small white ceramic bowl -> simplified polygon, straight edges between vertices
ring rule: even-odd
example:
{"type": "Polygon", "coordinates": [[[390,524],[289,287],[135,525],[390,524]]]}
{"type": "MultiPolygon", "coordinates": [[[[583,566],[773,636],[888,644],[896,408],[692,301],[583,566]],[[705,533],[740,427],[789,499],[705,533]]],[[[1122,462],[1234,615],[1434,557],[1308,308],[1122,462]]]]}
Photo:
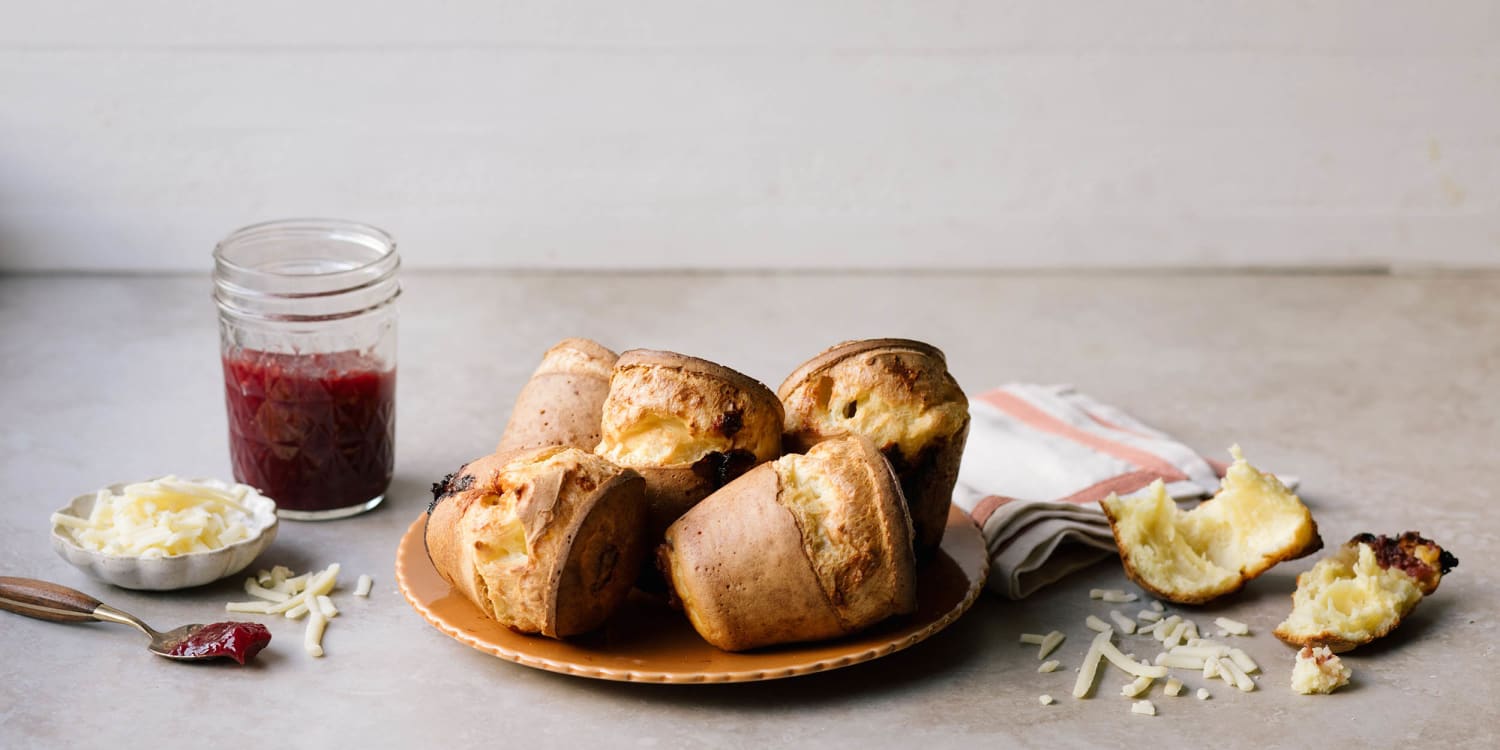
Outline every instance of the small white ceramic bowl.
{"type": "MultiPolygon", "coordinates": [[[[171,590],[200,586],[240,572],[249,566],[274,540],[278,526],[275,502],[252,490],[241,502],[251,509],[250,537],[216,550],[153,558],[109,554],[86,549],[77,544],[69,532],[55,523],[51,531],[52,546],[63,559],[91,576],[119,587],[140,590],[171,590]]],[[[83,518],[90,517],[97,496],[95,492],[77,496],[57,513],[83,518]]],[[[119,495],[127,483],[116,483],[104,489],[119,495]]],[[[216,480],[190,479],[194,483],[212,482],[216,480]]]]}

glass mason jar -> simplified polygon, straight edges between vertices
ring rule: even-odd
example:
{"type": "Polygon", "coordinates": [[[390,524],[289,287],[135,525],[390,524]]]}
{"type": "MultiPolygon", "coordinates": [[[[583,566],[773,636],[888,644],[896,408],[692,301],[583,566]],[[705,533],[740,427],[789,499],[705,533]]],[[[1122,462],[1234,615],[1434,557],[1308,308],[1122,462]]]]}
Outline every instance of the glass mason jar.
{"type": "Polygon", "coordinates": [[[373,226],[336,220],[308,219],[267,222],[242,228],[220,242],[214,252],[214,296],[217,303],[232,464],[236,481],[253,486],[277,502],[280,516],[305,521],[349,517],[380,504],[392,478],[395,422],[396,337],[399,258],[392,237],[373,226]]]}

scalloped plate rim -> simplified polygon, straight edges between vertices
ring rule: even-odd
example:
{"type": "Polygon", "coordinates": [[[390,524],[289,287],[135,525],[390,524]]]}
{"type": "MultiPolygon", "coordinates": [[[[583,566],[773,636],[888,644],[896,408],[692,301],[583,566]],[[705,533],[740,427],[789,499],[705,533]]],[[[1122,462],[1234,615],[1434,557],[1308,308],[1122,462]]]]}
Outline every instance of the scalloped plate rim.
{"type": "MultiPolygon", "coordinates": [[[[949,550],[955,533],[972,535],[966,542],[976,543],[980,549],[978,569],[965,568],[958,559],[953,561],[969,579],[968,589],[956,605],[932,619],[911,624],[895,633],[889,640],[871,647],[860,643],[846,652],[801,663],[758,669],[681,671],[600,667],[535,655],[523,649],[512,648],[469,633],[451,624],[413,591],[407,570],[408,558],[403,552],[410,539],[422,532],[425,513],[416,518],[398,542],[395,570],[398,586],[407,602],[431,625],[446,636],[477,650],[526,667],[567,675],[612,681],[669,684],[711,684],[773,680],[805,675],[855,665],[893,654],[922,642],[949,626],[972,607],[985,585],[990,567],[981,532],[969,517],[955,506],[951,509],[942,549],[949,550]]],[[[782,662],[794,656],[794,649],[766,653],[767,659],[782,662]]],[[[431,568],[431,562],[423,555],[410,562],[431,568]]],[[[541,636],[520,636],[549,645],[541,636]]],[[[808,645],[827,648],[829,642],[808,645]]],[[[703,648],[718,651],[704,641],[703,648]]]]}

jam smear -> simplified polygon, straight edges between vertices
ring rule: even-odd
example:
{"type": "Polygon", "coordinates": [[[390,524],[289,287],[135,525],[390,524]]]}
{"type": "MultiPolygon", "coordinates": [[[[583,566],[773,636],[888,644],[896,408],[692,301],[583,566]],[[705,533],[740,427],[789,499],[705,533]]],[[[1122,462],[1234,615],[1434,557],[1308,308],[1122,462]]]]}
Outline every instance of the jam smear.
{"type": "Polygon", "coordinates": [[[204,626],[176,644],[170,652],[171,656],[203,659],[220,657],[231,658],[242,665],[251,659],[269,644],[271,635],[267,628],[261,624],[241,622],[220,622],[204,626]]]}
{"type": "Polygon", "coordinates": [[[255,487],[285,509],[305,511],[331,510],[360,505],[385,493],[393,474],[395,369],[382,367],[373,357],[354,351],[299,355],[243,349],[224,354],[223,362],[231,457],[236,480],[255,487]]]}
{"type": "Polygon", "coordinates": [[[1448,573],[1458,565],[1458,559],[1451,553],[1439,547],[1435,542],[1422,536],[1417,531],[1408,531],[1397,537],[1367,533],[1358,534],[1351,539],[1351,544],[1363,544],[1369,546],[1375,554],[1378,565],[1383,568],[1396,568],[1417,581],[1424,594],[1435,590],[1442,576],[1448,573]]]}

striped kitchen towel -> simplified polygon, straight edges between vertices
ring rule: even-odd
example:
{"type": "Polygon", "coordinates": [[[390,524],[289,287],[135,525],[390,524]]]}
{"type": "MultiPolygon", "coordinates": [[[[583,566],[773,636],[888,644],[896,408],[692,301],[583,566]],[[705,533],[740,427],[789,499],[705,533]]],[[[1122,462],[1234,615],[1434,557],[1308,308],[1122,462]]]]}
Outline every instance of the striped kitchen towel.
{"type": "MultiPolygon", "coordinates": [[[[982,528],[992,563],[989,587],[1012,600],[1021,598],[1116,551],[1113,536],[1098,501],[1113,492],[1125,497],[1141,491],[1160,478],[1172,498],[1182,500],[1206,497],[1217,491],[1226,464],[1206,458],[1163,433],[1066,385],[1010,384],[982,394],[971,402],[971,424],[953,500],[982,528]]],[[[1281,477],[1292,488],[1296,480],[1281,477]]]]}

